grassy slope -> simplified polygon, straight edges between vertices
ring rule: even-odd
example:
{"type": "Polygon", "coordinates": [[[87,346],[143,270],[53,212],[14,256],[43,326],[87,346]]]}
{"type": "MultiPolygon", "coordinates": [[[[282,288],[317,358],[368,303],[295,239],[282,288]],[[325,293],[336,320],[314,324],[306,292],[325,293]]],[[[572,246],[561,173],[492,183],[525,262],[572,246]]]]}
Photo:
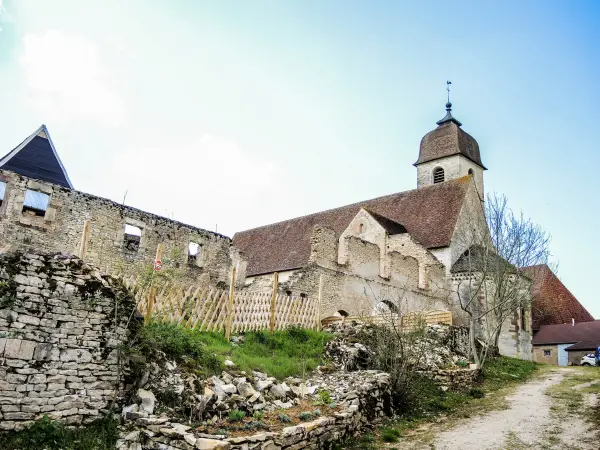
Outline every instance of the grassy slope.
{"type": "Polygon", "coordinates": [[[168,324],[152,323],[143,328],[141,341],[138,346],[143,353],[150,354],[153,349],[165,352],[167,356],[192,365],[198,365],[206,375],[221,373],[224,359],[230,359],[243,371],[257,370],[280,379],[290,376],[301,376],[313,370],[322,362],[323,349],[328,340],[332,337],[329,333],[293,328],[283,331],[277,331],[272,334],[268,332],[251,332],[246,334],[244,342],[237,345],[227,342],[222,334],[201,332],[168,324]]]}

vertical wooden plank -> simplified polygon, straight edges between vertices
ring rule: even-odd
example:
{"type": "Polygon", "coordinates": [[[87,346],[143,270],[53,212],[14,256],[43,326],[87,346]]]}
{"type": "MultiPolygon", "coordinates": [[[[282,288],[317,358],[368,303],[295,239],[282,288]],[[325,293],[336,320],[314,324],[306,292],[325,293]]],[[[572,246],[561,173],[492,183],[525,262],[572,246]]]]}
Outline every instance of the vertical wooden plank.
{"type": "Polygon", "coordinates": [[[235,292],[235,281],[236,269],[234,266],[232,269],[231,276],[228,307],[228,312],[225,337],[227,341],[229,341],[231,332],[231,322],[233,314],[233,304],[235,292]]]}
{"type": "Polygon", "coordinates": [[[85,257],[87,249],[87,243],[88,241],[91,228],[91,222],[88,218],[88,220],[85,220],[82,232],[81,240],[78,255],[79,259],[85,259],[85,257]]]}
{"type": "Polygon", "coordinates": [[[278,283],[278,273],[274,271],[273,278],[273,289],[271,298],[270,313],[270,317],[269,328],[271,333],[273,333],[275,328],[275,314],[276,302],[278,283]]]}
{"type": "Polygon", "coordinates": [[[148,323],[151,317],[153,311],[156,295],[156,287],[152,286],[149,293],[147,309],[145,319],[145,323],[148,323]]]}

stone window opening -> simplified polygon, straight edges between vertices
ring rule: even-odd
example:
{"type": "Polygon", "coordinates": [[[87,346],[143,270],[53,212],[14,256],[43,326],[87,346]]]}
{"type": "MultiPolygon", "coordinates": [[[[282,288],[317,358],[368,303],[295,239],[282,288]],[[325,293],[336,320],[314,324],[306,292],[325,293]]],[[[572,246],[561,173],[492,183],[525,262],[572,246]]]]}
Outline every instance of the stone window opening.
{"type": "Polygon", "coordinates": [[[435,184],[440,183],[445,181],[445,176],[444,169],[441,167],[436,167],[433,171],[433,183],[435,184]]]}
{"type": "Polygon", "coordinates": [[[361,223],[359,225],[359,233],[362,234],[364,230],[364,225],[365,224],[361,223]]]}
{"type": "Polygon", "coordinates": [[[25,198],[23,204],[22,212],[24,215],[37,216],[44,217],[46,213],[50,199],[50,195],[41,192],[28,189],[25,194],[25,198]]]}
{"type": "Polygon", "coordinates": [[[470,168],[468,171],[468,175],[469,175],[473,176],[474,174],[473,169],[470,168]]]}
{"type": "Polygon", "coordinates": [[[285,291],[288,300],[290,300],[292,297],[292,291],[290,290],[286,290],[286,293],[285,291]]]}
{"type": "Polygon", "coordinates": [[[526,317],[525,308],[521,307],[520,310],[521,328],[524,331],[528,330],[527,329],[527,324],[526,317]]]}
{"type": "Polygon", "coordinates": [[[6,192],[6,183],[2,181],[0,181],[0,207],[3,204],[6,192]]]}
{"type": "Polygon", "coordinates": [[[308,295],[306,293],[302,293],[301,292],[300,297],[302,300],[306,300],[308,299],[308,295]]]}
{"type": "Polygon", "coordinates": [[[201,262],[201,258],[203,250],[203,245],[192,241],[190,241],[188,245],[188,264],[198,264],[198,262],[201,262]]]}
{"type": "Polygon", "coordinates": [[[141,228],[128,224],[124,224],[124,230],[123,245],[124,249],[129,251],[136,252],[139,250],[142,232],[141,228]]]}
{"type": "Polygon", "coordinates": [[[544,357],[551,357],[552,353],[552,351],[550,350],[544,350],[544,357]]]}
{"type": "Polygon", "coordinates": [[[349,313],[344,310],[338,310],[335,314],[344,318],[349,316],[349,313]]]}

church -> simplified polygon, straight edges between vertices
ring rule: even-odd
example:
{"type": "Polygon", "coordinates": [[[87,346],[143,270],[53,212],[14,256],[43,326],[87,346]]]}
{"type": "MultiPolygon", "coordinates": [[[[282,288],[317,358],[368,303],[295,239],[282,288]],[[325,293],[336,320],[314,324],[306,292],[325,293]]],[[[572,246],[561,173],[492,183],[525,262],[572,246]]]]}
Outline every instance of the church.
{"type": "MultiPolygon", "coordinates": [[[[399,314],[433,311],[451,311],[454,324],[465,324],[464,315],[452,294],[452,285],[461,275],[461,258],[473,243],[465,239],[466,231],[475,227],[485,234],[489,234],[484,212],[484,166],[477,141],[462,128],[462,124],[452,114],[452,104],[447,102],[445,116],[437,122],[437,127],[422,138],[415,166],[417,173],[416,189],[397,193],[236,233],[232,243],[247,259],[246,290],[268,291],[277,272],[280,290],[294,296],[319,297],[321,305],[321,316],[364,316],[391,309],[399,314]]],[[[502,354],[531,359],[531,332],[529,311],[521,310],[504,323],[498,344],[502,354]]]]}

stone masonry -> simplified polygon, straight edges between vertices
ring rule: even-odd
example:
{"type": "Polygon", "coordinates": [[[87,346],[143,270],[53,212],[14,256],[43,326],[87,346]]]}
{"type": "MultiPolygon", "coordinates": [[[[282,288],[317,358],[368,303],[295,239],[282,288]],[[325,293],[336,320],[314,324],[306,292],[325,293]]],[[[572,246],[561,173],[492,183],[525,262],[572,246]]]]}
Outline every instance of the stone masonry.
{"type": "Polygon", "coordinates": [[[154,260],[158,244],[163,242],[163,267],[176,268],[184,280],[198,284],[215,285],[220,282],[228,285],[232,266],[237,267],[237,280],[244,280],[245,262],[238,251],[231,246],[231,239],[225,236],[178,222],[103,198],[49,183],[28,178],[12,172],[0,170],[0,181],[6,183],[6,194],[0,204],[0,252],[35,249],[40,251],[78,254],[85,221],[89,220],[91,224],[85,260],[101,268],[103,273],[132,272],[141,263],[151,264],[154,260]],[[29,212],[23,205],[27,191],[39,192],[50,196],[46,211],[29,212]],[[128,236],[126,228],[138,230],[139,236],[128,236]],[[189,254],[190,242],[198,250],[194,256],[189,254]]]}
{"type": "Polygon", "coordinates": [[[135,305],[117,280],[102,276],[93,268],[77,259],[58,255],[14,253],[0,256],[0,430],[21,429],[27,424],[46,415],[73,424],[87,423],[97,418],[115,396],[115,390],[118,383],[118,345],[126,336],[128,323],[136,326],[139,322],[134,313],[135,305]]]}

